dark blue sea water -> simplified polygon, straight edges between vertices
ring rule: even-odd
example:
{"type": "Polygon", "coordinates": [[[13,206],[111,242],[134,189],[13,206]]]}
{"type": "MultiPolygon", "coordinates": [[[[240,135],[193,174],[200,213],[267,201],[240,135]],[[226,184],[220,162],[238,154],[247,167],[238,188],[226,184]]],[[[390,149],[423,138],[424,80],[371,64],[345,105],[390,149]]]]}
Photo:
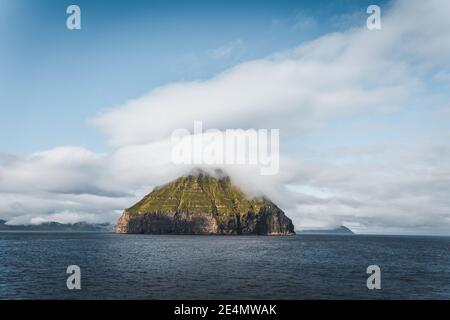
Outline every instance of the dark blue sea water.
{"type": "Polygon", "coordinates": [[[287,237],[241,236],[185,236],[121,235],[102,233],[0,233],[0,299],[192,299],[359,299],[450,299],[450,237],[365,236],[300,235],[287,237]],[[381,269],[381,290],[368,290],[366,286],[366,267],[373,264],[379,265],[381,269]],[[68,290],[66,286],[66,269],[68,265],[78,265],[81,269],[81,290],[68,290]]]}

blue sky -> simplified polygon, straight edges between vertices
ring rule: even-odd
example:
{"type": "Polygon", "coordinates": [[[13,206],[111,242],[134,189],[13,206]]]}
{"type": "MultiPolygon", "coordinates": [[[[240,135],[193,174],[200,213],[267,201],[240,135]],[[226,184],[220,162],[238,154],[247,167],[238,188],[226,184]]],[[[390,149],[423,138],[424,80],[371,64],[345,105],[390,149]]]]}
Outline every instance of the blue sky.
{"type": "Polygon", "coordinates": [[[66,9],[73,1],[18,1],[0,0],[2,26],[0,33],[0,126],[7,132],[13,132],[13,140],[4,134],[0,141],[0,150],[5,153],[24,154],[62,145],[79,145],[99,151],[106,149],[104,136],[87,121],[100,110],[120,105],[128,100],[142,95],[155,87],[171,82],[208,78],[239,62],[264,57],[272,53],[294,47],[304,41],[332,31],[339,31],[353,25],[364,25],[366,16],[365,9],[371,1],[119,1],[76,1],[82,12],[82,30],[70,31],[65,28],[66,9]],[[235,47],[233,52],[219,56],[214,52],[228,46],[235,47]]]}

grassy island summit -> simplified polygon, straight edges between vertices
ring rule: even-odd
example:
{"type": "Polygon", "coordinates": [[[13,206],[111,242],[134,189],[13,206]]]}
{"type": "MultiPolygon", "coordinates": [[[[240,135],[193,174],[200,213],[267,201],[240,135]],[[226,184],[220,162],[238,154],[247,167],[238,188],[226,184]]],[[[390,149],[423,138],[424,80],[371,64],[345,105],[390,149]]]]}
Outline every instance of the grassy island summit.
{"type": "Polygon", "coordinates": [[[202,234],[235,235],[290,235],[295,234],[292,222],[275,204],[265,197],[251,197],[244,193],[240,188],[233,184],[229,176],[218,170],[214,176],[202,170],[197,170],[162,186],[157,187],[140,201],[124,211],[116,226],[116,233],[169,234],[202,234]]]}

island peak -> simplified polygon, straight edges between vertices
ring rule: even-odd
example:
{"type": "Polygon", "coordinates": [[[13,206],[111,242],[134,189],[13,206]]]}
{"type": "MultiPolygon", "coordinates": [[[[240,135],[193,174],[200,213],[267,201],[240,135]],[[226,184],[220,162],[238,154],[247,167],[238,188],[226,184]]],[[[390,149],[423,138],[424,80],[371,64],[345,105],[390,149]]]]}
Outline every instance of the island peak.
{"type": "Polygon", "coordinates": [[[249,235],[253,234],[262,235],[288,235],[295,234],[291,219],[285,216],[284,212],[266,197],[252,197],[243,192],[239,187],[232,183],[231,178],[221,170],[214,170],[213,175],[202,169],[194,169],[188,174],[161,186],[155,187],[154,190],[134,205],[124,211],[116,226],[116,233],[180,234],[212,234],[249,235]]]}

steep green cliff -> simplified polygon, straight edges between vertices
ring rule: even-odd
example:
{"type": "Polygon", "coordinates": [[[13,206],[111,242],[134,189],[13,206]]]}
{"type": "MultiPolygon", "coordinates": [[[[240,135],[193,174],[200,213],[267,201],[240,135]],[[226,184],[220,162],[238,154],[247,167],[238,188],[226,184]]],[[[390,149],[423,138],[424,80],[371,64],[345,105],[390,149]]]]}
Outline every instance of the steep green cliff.
{"type": "Polygon", "coordinates": [[[230,177],[219,171],[215,177],[203,171],[198,171],[177,179],[165,185],[157,187],[140,201],[125,211],[117,225],[116,232],[121,233],[162,233],[203,234],[294,234],[292,223],[276,205],[266,198],[249,197],[245,193],[232,183],[230,177]]]}

